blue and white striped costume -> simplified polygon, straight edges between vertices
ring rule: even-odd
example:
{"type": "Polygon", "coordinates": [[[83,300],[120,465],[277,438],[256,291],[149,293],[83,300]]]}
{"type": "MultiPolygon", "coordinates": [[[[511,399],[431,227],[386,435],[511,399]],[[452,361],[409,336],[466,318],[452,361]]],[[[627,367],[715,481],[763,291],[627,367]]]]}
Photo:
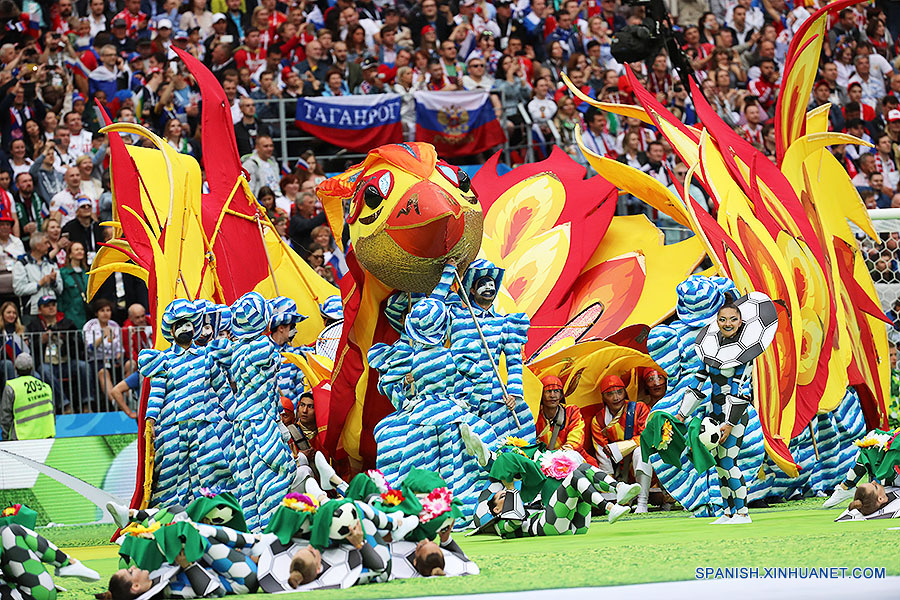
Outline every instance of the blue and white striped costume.
{"type": "MultiPolygon", "coordinates": [[[[653,328],[648,338],[648,353],[667,373],[667,394],[652,408],[676,415],[686,390],[695,383],[694,375],[703,366],[694,349],[697,333],[707,324],[713,321],[725,300],[724,292],[737,292],[731,280],[720,277],[709,278],[694,275],[677,286],[678,299],[676,307],[677,320],[668,325],[660,325],[653,328]]],[[[683,506],[699,517],[722,515],[724,504],[719,486],[719,477],[714,467],[699,474],[686,456],[682,457],[682,468],[678,469],[662,461],[657,453],[649,457],[654,470],[664,488],[683,506]]],[[[748,417],[742,446],[737,458],[737,464],[749,484],[748,499],[754,500],[755,478],[765,457],[762,430],[755,408],[749,405],[746,413],[748,417]]],[[[711,383],[707,381],[699,389],[707,398],[713,389],[711,383]]],[[[694,414],[701,417],[707,407],[700,406],[694,414]]],[[[750,388],[743,388],[742,393],[748,393],[750,388]]]]}
{"type": "MultiPolygon", "coordinates": [[[[500,366],[502,356],[506,365],[506,392],[515,399],[515,414],[518,419],[519,426],[504,401],[501,385],[493,369],[470,312],[459,297],[450,293],[450,288],[455,279],[453,265],[445,265],[441,280],[430,297],[447,302],[451,314],[450,335],[450,344],[464,340],[476,343],[479,349],[483,374],[476,383],[469,401],[473,411],[490,425],[500,440],[508,436],[519,437],[533,444],[535,437],[534,417],[524,400],[522,347],[526,344],[530,321],[524,313],[500,315],[492,307],[484,310],[468,297],[492,356],[495,365],[500,366]]],[[[496,290],[500,289],[504,271],[483,259],[476,259],[469,266],[462,278],[463,289],[458,292],[468,294],[470,289],[477,280],[486,276],[494,279],[496,290]]]]}
{"type": "Polygon", "coordinates": [[[488,423],[468,410],[468,406],[457,390],[465,388],[457,383],[462,377],[474,382],[482,379],[484,374],[480,345],[470,340],[458,340],[448,348],[442,346],[447,334],[449,315],[445,303],[434,299],[422,299],[414,306],[405,323],[405,336],[392,345],[376,344],[368,352],[368,363],[379,372],[379,390],[391,400],[397,410],[383,419],[375,428],[374,435],[378,447],[377,466],[390,481],[401,481],[413,467],[430,469],[440,474],[454,494],[463,502],[463,514],[469,518],[474,512],[478,494],[485,484],[485,475],[474,458],[466,453],[459,430],[459,423],[466,423],[492,450],[496,445],[497,436],[488,423]],[[405,379],[410,373],[414,382],[410,385],[405,379]]]}
{"type": "Polygon", "coordinates": [[[787,477],[768,456],[763,466],[765,477],[765,496],[789,498],[796,494],[806,495],[828,492],[843,481],[847,473],[855,464],[857,448],[852,443],[865,434],[866,428],[857,393],[853,388],[848,388],[843,401],[834,411],[814,417],[812,421],[819,457],[816,461],[815,452],[808,428],[789,442],[789,450],[801,469],[798,478],[787,477]]]}
{"type": "Polygon", "coordinates": [[[201,477],[205,487],[216,488],[226,491],[237,492],[237,484],[232,475],[232,467],[234,463],[234,425],[225,409],[235,403],[234,394],[230,381],[230,369],[232,357],[230,342],[222,334],[230,331],[231,312],[228,306],[211,304],[210,310],[215,314],[211,317],[212,329],[212,337],[205,346],[207,357],[207,388],[211,410],[215,412],[216,420],[210,420],[214,434],[206,437],[207,445],[203,450],[213,455],[217,450],[223,453],[214,460],[205,460],[201,477]]]}
{"type": "Polygon", "coordinates": [[[204,375],[207,358],[204,350],[193,344],[185,349],[173,342],[172,327],[184,321],[193,322],[195,332],[199,331],[202,317],[189,300],[177,299],[167,306],[162,319],[161,334],[173,344],[165,351],[143,349],[138,358],[140,373],[151,380],[147,409],[145,418],[155,422],[155,486],[150,501],[152,505],[187,504],[192,500],[194,491],[200,487],[199,453],[201,441],[198,434],[197,419],[201,417],[206,406],[207,389],[204,375]]]}
{"type": "MultiPolygon", "coordinates": [[[[305,378],[301,369],[292,363],[282,363],[278,371],[278,381],[277,385],[279,394],[288,398],[296,409],[300,396],[305,388],[305,378]]],[[[269,301],[273,316],[270,323],[270,331],[274,331],[279,325],[295,325],[308,317],[298,314],[295,302],[287,297],[280,296],[269,301]]],[[[301,354],[305,351],[292,345],[290,339],[279,350],[301,354]]]]}
{"type": "Polygon", "coordinates": [[[238,483],[238,496],[248,527],[255,531],[263,529],[281,500],[289,490],[295,471],[290,451],[282,439],[277,426],[279,401],[277,393],[277,374],[281,361],[279,349],[265,332],[271,319],[271,310],[264,298],[257,293],[251,292],[241,297],[232,307],[232,329],[237,340],[233,345],[232,376],[236,386],[235,402],[228,413],[235,425],[235,461],[233,471],[238,483]]]}

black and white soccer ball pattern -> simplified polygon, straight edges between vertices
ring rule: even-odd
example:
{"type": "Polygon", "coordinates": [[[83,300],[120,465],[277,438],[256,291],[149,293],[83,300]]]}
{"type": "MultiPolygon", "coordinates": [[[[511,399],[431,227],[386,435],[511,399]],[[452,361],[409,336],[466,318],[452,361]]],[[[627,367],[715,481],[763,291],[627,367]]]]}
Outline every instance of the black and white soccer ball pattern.
{"type": "Polygon", "coordinates": [[[475,510],[474,521],[475,530],[471,533],[475,533],[496,519],[495,515],[491,513],[489,503],[492,497],[498,492],[506,488],[500,481],[493,481],[479,495],[478,503],[475,510]]]}
{"type": "MultiPolygon", "coordinates": [[[[404,541],[390,543],[392,559],[392,566],[391,579],[401,579],[423,577],[414,567],[414,560],[417,543],[404,541]]],[[[444,571],[446,576],[476,575],[480,573],[478,565],[469,560],[464,560],[460,557],[444,549],[443,554],[445,564],[444,571]]]]}
{"type": "Polygon", "coordinates": [[[294,589],[289,584],[290,566],[293,555],[299,550],[308,546],[310,542],[294,538],[289,545],[282,544],[274,534],[264,534],[254,549],[259,552],[258,577],[261,590],[267,593],[276,593],[286,591],[305,591],[317,589],[346,589],[357,583],[363,568],[361,555],[359,551],[346,544],[322,551],[322,571],[317,579],[294,589]]]}
{"type": "Polygon", "coordinates": [[[735,305],[740,311],[743,324],[737,340],[724,344],[720,343],[718,325],[714,322],[705,326],[697,335],[697,346],[700,357],[707,364],[720,370],[734,368],[750,362],[760,355],[773,341],[778,325],[778,318],[776,306],[768,296],[761,292],[751,292],[735,301],[735,305]]]}
{"type": "Polygon", "coordinates": [[[702,419],[698,432],[698,440],[710,451],[717,446],[721,438],[720,423],[711,417],[707,416],[702,419]]]}
{"type": "Polygon", "coordinates": [[[888,502],[885,506],[869,515],[863,515],[857,510],[846,509],[840,516],[835,519],[835,522],[849,521],[900,518],[900,488],[896,487],[886,487],[885,492],[888,498],[888,502]]]}

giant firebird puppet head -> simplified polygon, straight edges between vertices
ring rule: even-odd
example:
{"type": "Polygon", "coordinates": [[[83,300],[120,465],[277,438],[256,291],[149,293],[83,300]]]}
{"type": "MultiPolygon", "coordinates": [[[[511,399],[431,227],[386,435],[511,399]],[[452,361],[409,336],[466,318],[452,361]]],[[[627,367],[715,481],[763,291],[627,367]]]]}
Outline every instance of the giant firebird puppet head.
{"type": "Polygon", "coordinates": [[[332,375],[331,398],[325,446],[331,453],[336,451],[340,436],[343,448],[354,467],[374,468],[376,451],[372,430],[394,408],[377,390],[365,354],[374,343],[395,341],[397,334],[384,317],[383,304],[393,292],[430,293],[439,281],[444,265],[452,258],[463,272],[480,250],[483,233],[483,211],[467,175],[457,168],[439,160],[432,145],[421,143],[405,143],[379,147],[369,152],[364,161],[338,176],[321,183],[317,189],[335,238],[349,239],[347,254],[348,273],[341,282],[345,321],[332,375]],[[344,205],[348,205],[345,232],[344,205]]]}
{"type": "Polygon", "coordinates": [[[342,206],[349,199],[349,212],[346,216],[350,242],[361,266],[388,287],[403,291],[429,293],[438,282],[444,265],[450,259],[456,260],[462,272],[479,251],[483,232],[482,208],[465,172],[438,159],[433,146],[422,143],[406,143],[380,147],[370,152],[362,163],[335,178],[324,181],[317,189],[336,239],[342,230],[342,206]]]}

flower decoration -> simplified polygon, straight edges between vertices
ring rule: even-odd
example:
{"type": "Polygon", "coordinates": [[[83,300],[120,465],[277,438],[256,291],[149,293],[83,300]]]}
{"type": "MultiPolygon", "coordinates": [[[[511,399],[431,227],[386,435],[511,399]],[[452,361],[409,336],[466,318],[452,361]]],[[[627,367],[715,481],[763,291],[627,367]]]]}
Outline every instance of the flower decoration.
{"type": "Polygon", "coordinates": [[[222,491],[217,488],[201,487],[199,491],[200,495],[204,497],[212,499],[216,497],[222,491]]]}
{"type": "Polygon", "coordinates": [[[444,487],[434,489],[421,503],[423,508],[419,515],[419,519],[421,523],[425,523],[433,519],[450,510],[451,510],[453,497],[449,489],[444,487]]]}
{"type": "Polygon", "coordinates": [[[284,506],[293,510],[300,512],[315,513],[319,506],[319,502],[314,498],[306,494],[292,493],[288,493],[282,502],[284,506]]]}
{"type": "Polygon", "coordinates": [[[658,450],[665,450],[669,445],[672,439],[672,433],[673,429],[671,421],[665,420],[662,427],[661,434],[661,438],[659,443],[657,447],[658,450]]]}
{"type": "Polygon", "coordinates": [[[6,508],[1,512],[0,516],[5,517],[13,516],[17,515],[22,506],[22,505],[17,503],[6,508]]]}
{"type": "Polygon", "coordinates": [[[520,448],[527,446],[528,442],[524,439],[512,436],[507,436],[503,441],[501,445],[506,446],[510,446],[520,448]]]}
{"type": "Polygon", "coordinates": [[[545,475],[554,479],[561,480],[563,479],[576,468],[578,464],[566,451],[561,452],[552,452],[544,454],[541,458],[540,468],[545,475]]]}
{"type": "Polygon", "coordinates": [[[389,491],[381,493],[381,499],[383,504],[387,506],[396,506],[403,502],[405,498],[400,490],[389,490],[389,491]]]}
{"type": "Polygon", "coordinates": [[[374,482],[380,493],[384,494],[388,492],[392,489],[383,473],[379,469],[366,470],[366,475],[374,482]]]}
{"type": "Polygon", "coordinates": [[[853,442],[857,447],[862,448],[877,447],[882,450],[885,450],[885,448],[892,436],[889,434],[883,434],[871,432],[862,438],[853,442]]]}
{"type": "Polygon", "coordinates": [[[138,523],[132,523],[123,529],[122,528],[122,533],[138,537],[151,535],[162,527],[161,523],[154,522],[148,526],[145,526],[138,523]]]}

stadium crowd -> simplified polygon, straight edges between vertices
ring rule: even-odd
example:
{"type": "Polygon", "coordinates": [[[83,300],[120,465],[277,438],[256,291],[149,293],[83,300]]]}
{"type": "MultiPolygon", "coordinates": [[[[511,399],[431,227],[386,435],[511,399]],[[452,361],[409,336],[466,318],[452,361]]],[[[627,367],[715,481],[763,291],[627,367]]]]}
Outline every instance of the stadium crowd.
{"type": "MultiPolygon", "coordinates": [[[[201,59],[219,79],[230,102],[237,144],[252,188],[279,234],[325,278],[334,281],[347,269],[327,227],[314,187],[325,178],[325,167],[345,168],[335,160],[326,165],[316,159],[321,143],[299,149],[290,165],[279,153],[279,132],[265,124],[280,114],[277,105],[302,96],[396,93],[404,96],[404,135],[414,137],[413,93],[418,90],[487,90],[508,135],[512,163],[525,161],[528,138],[538,158],[556,144],[584,163],[573,139],[576,124],[588,149],[641,169],[668,186],[688,170],[651,126],[589,107],[562,85],[562,72],[589,97],[611,102],[634,103],[624,66],[612,56],[611,37],[646,18],[646,6],[614,0],[327,0],[286,3],[277,0],[5,0],[0,3],[0,228],[0,291],[8,373],[18,345],[10,336],[51,321],[49,304],[85,338],[84,360],[92,362],[104,393],[129,371],[136,343],[123,343],[119,327],[133,325],[130,315],[147,312],[146,287],[128,274],[109,278],[90,307],[86,302],[86,271],[110,230],[100,224],[113,217],[106,148],[97,102],[116,120],[141,123],[162,136],[178,151],[202,158],[199,128],[202,99],[195,82],[169,48],[177,47],[201,59]],[[92,339],[107,338],[110,348],[96,355],[92,339]]],[[[849,172],[867,207],[900,207],[900,2],[878,0],[842,10],[832,18],[809,108],[830,104],[830,127],[870,141],[874,147],[848,145],[831,148],[849,172]]],[[[678,39],[706,98],[726,122],[768,156],[775,154],[774,107],[790,41],[821,0],[797,3],[780,0],[666,0],[678,39]]],[[[699,126],[691,98],[666,52],[630,65],[643,85],[685,123],[699,126]]],[[[897,258],[885,243],[868,251],[877,281],[898,281],[897,258]]],[[[635,214],[651,210],[635,198],[622,196],[618,213],[635,214]]],[[[675,225],[665,215],[649,214],[664,230],[675,225]]],[[[706,205],[705,192],[692,185],[691,194],[706,205]]],[[[125,134],[126,143],[147,144],[140,136],[125,134]]]]}

